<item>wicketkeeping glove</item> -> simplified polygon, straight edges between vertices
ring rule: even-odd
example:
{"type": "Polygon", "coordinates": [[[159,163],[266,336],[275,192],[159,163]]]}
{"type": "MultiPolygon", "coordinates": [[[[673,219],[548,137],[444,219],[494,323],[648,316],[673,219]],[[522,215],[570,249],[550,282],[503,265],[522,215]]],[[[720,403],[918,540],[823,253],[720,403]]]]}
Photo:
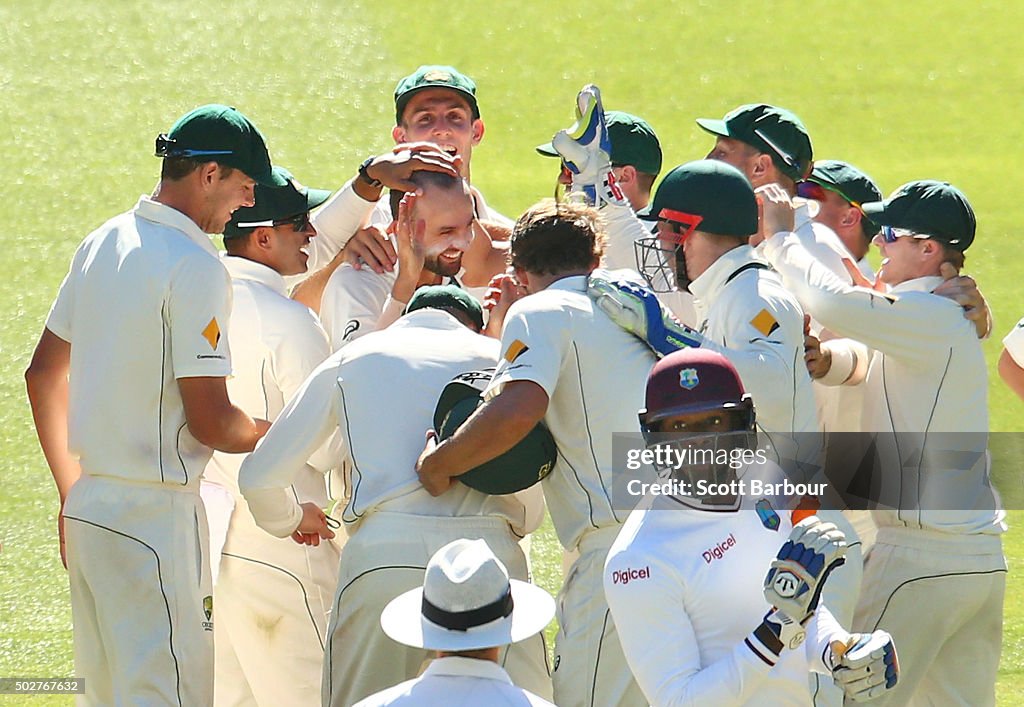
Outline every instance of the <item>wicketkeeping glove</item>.
{"type": "Polygon", "coordinates": [[[588,203],[599,208],[608,203],[623,206],[629,205],[616,182],[611,169],[611,146],[599,90],[595,85],[589,84],[577,94],[576,109],[577,120],[574,125],[555,134],[551,143],[572,175],[572,192],[581,193],[588,203]]]}
{"type": "Polygon", "coordinates": [[[700,347],[704,340],[700,333],[680,323],[667,308],[663,306],[654,293],[645,287],[626,280],[607,278],[610,273],[595,270],[588,279],[588,294],[603,311],[619,326],[642,340],[660,357],[686,347],[700,347]]]}
{"type": "Polygon", "coordinates": [[[834,642],[829,650],[828,662],[832,667],[833,681],[843,690],[846,697],[855,702],[864,702],[877,698],[897,685],[899,677],[899,667],[897,654],[891,635],[884,631],[879,630],[869,634],[853,634],[847,643],[834,642]]]}
{"type": "Polygon", "coordinates": [[[798,623],[802,624],[815,613],[826,578],[837,567],[843,564],[847,547],[844,534],[834,524],[821,521],[815,516],[810,516],[796,525],[771,565],[763,584],[764,596],[768,603],[798,623]]]}

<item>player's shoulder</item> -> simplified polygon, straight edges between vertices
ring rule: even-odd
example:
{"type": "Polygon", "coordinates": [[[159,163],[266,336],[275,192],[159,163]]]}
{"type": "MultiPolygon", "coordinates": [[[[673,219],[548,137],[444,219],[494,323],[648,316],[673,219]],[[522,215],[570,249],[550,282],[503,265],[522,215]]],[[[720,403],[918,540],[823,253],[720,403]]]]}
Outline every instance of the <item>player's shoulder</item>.
{"type": "Polygon", "coordinates": [[[332,273],[325,286],[327,290],[343,291],[347,293],[358,293],[364,291],[390,291],[397,277],[395,273],[391,272],[378,273],[368,267],[356,268],[349,263],[343,263],[332,273]]]}

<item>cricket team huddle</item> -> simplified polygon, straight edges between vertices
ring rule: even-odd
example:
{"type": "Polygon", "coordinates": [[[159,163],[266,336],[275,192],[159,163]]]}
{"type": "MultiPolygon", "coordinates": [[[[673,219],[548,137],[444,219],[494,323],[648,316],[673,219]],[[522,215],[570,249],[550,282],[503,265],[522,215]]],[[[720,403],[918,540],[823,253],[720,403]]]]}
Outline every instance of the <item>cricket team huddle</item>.
{"type": "MultiPolygon", "coordinates": [[[[598,87],[586,85],[576,97],[576,122],[541,147],[559,187],[513,221],[490,207],[471,180],[471,156],[485,134],[475,83],[454,67],[430,65],[402,78],[395,90],[394,150],[369,158],[334,192],[308,188],[271,159],[261,132],[237,109],[212,103],[189,111],[155,141],[162,168],[156,191],[91,233],[77,249],[25,375],[36,431],[58,489],[60,547],[71,589],[76,677],[85,678],[84,704],[237,705],[708,705],[994,704],[1007,567],[1001,548],[1006,516],[989,474],[987,372],[982,345],[994,326],[975,280],[960,274],[977,225],[966,195],[943,180],[911,180],[886,197],[871,178],[848,162],[814,159],[809,134],[793,112],[767,104],[742,105],[720,119],[697,119],[713,144],[707,156],[663,172],[662,145],[646,120],[604,108],[598,87]],[[530,536],[548,513],[563,551],[564,583],[556,599],[530,581],[530,536]],[[646,493],[627,498],[614,489],[624,463],[613,440],[626,435],[648,450],[630,472],[646,493]],[[794,467],[820,492],[788,495],[794,467]],[[850,479],[835,471],[866,455],[874,462],[850,479]],[[554,617],[559,622],[552,661],[542,632],[554,617]],[[866,257],[873,242],[884,258],[876,273],[866,257]]],[[[1004,339],[999,375],[1024,400],[1023,319],[1004,339]]]]}

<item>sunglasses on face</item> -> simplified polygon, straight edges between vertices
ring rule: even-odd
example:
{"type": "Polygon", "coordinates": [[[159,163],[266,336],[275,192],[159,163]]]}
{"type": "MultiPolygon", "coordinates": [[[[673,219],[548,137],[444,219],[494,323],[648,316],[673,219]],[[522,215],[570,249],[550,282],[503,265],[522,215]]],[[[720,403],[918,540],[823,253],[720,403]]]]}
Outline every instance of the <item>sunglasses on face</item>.
{"type": "Polygon", "coordinates": [[[900,237],[911,237],[917,239],[929,239],[933,237],[927,234],[923,234],[910,230],[886,225],[881,227],[881,233],[885,243],[895,243],[900,237]]]}
{"type": "Polygon", "coordinates": [[[674,237],[672,240],[681,245],[685,242],[688,237],[695,231],[700,223],[704,220],[703,216],[687,213],[666,208],[662,208],[658,215],[659,220],[665,222],[669,226],[674,237]]]}
{"type": "Polygon", "coordinates": [[[815,201],[825,201],[828,192],[832,192],[838,195],[852,206],[860,210],[862,205],[856,201],[851,199],[837,188],[820,184],[812,181],[806,181],[797,183],[797,195],[802,198],[815,201]]]}
{"type": "Polygon", "coordinates": [[[275,227],[291,225],[293,232],[303,232],[311,229],[312,224],[308,212],[303,213],[284,219],[274,220],[271,224],[275,227]]]}

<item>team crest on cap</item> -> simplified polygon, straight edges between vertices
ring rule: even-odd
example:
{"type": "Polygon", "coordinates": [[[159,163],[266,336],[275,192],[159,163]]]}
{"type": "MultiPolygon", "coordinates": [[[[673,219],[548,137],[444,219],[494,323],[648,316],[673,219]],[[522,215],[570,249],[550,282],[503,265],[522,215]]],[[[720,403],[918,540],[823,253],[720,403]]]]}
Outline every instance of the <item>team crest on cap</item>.
{"type": "Polygon", "coordinates": [[[432,70],[424,74],[424,80],[432,82],[436,81],[441,82],[449,82],[453,79],[449,72],[441,70],[432,70]]]}
{"type": "Polygon", "coordinates": [[[679,376],[680,386],[685,389],[692,390],[698,386],[700,382],[696,369],[692,368],[681,369],[679,376]]]}

